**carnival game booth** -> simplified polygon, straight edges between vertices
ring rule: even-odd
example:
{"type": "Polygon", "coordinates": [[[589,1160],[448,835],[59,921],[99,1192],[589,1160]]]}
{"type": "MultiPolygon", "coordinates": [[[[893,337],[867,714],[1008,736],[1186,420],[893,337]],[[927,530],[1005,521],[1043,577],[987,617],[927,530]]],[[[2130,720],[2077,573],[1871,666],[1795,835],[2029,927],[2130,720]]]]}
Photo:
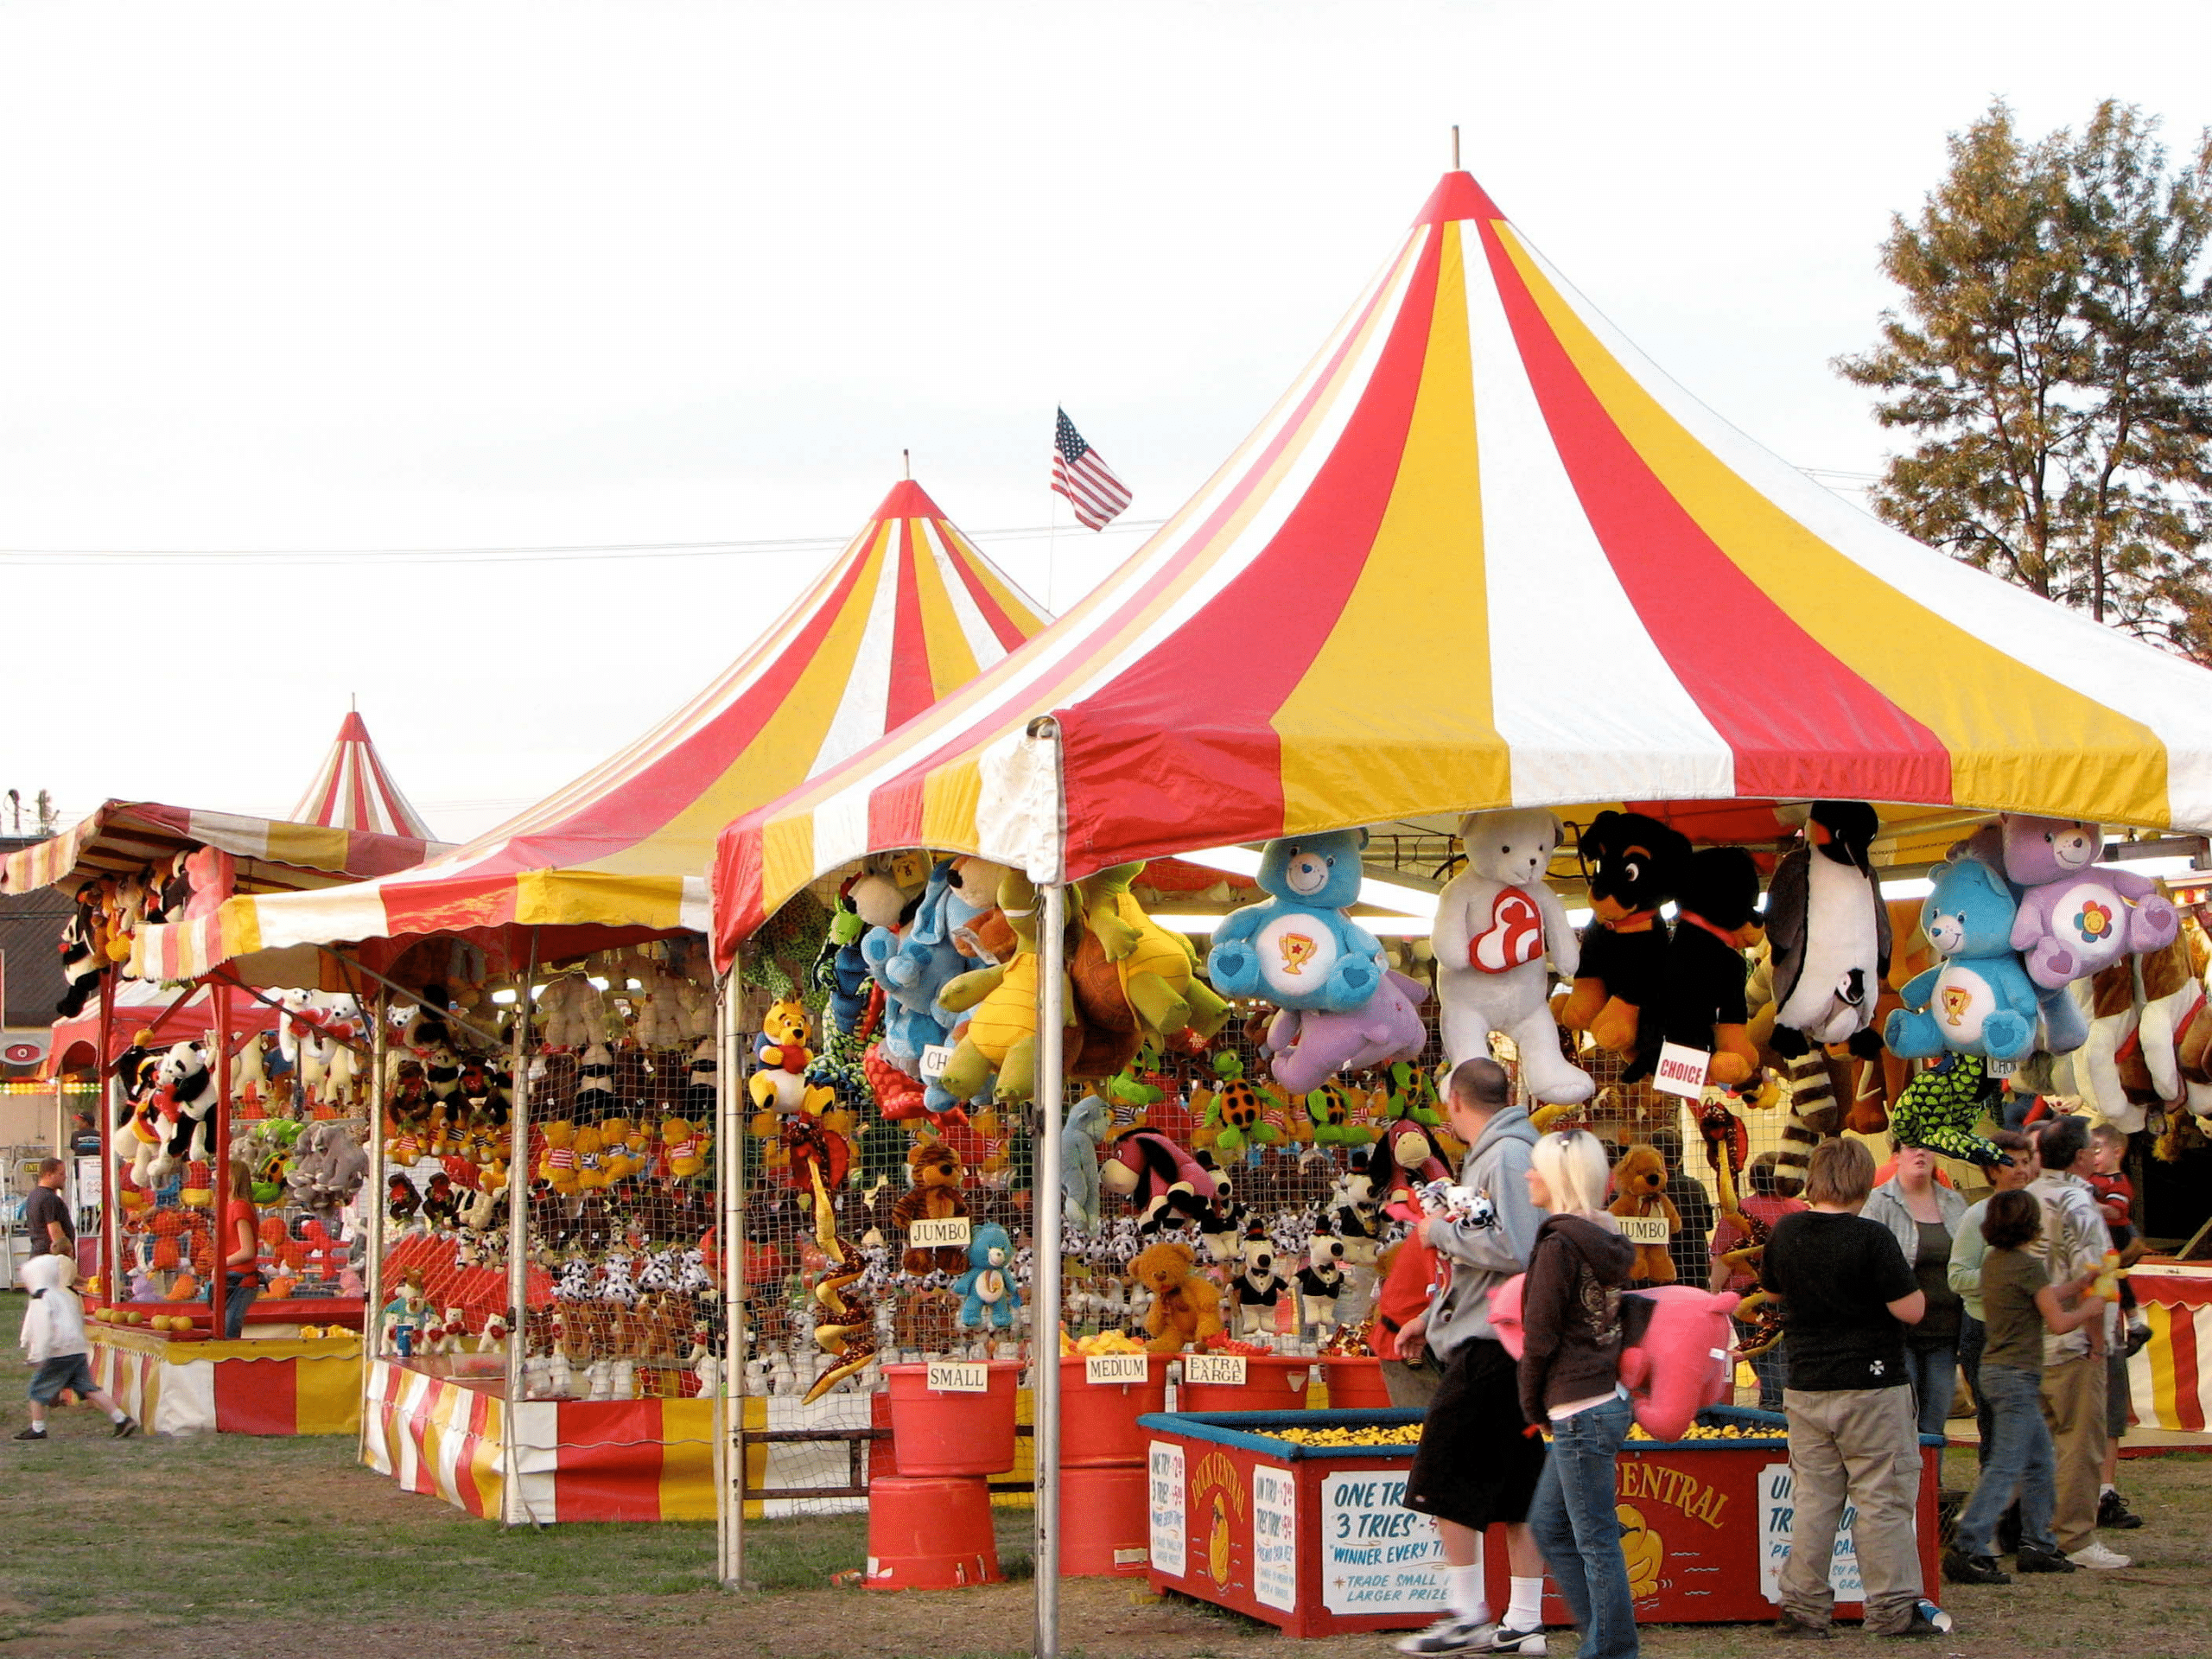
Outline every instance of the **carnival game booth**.
{"type": "MultiPolygon", "coordinates": [[[[1566,943],[1564,918],[1535,893],[1560,811],[1592,878],[1618,892],[1649,875],[1654,830],[1599,818],[1592,804],[1649,803],[1697,817],[1810,820],[1820,857],[1861,884],[1852,904],[1878,907],[1862,804],[1877,804],[1882,831],[1961,836],[1999,812],[2200,834],[2212,825],[2212,676],[1921,547],[1847,505],[1694,402],[1568,287],[1465,173],[1446,175],[1383,270],[1259,429],[1169,524],[1058,623],[899,731],[725,830],[715,861],[715,960],[726,964],[809,885],[914,848],[1010,868],[1009,908],[1035,917],[1034,1013],[1026,1015],[1041,1143],[1064,1135],[1066,919],[1098,911],[1101,874],[1153,856],[1261,842],[1274,915],[1217,931],[1209,963],[1217,991],[1262,980],[1268,1001],[1295,1003],[1300,976],[1376,960],[1336,913],[1359,831],[1458,828],[1459,814],[1530,814],[1469,823],[1470,893],[1519,899],[1476,917],[1442,895],[1432,951],[1455,1056],[1513,1014],[1523,1085],[1571,1109],[1574,1060],[1544,1020],[1545,956],[1566,943]],[[1534,975],[1534,996],[1469,990],[1486,944],[1534,975]]],[[[1037,1377],[1039,1652],[1056,1651],[1060,1389],[1052,1367],[1037,1377]]],[[[1062,1317],[1062,1193],[1046,1180],[1036,1191],[1034,1327],[1050,1332],[1062,1317]]],[[[1733,1044],[1710,1020],[1691,1088],[1733,1044]]],[[[1069,1193],[1087,1203],[1096,1153],[1069,1156],[1069,1193]]]]}
{"type": "MultiPolygon", "coordinates": [[[[784,1153],[775,1137],[727,1137],[715,1127],[722,1084],[762,1067],[733,1046],[738,1024],[757,1032],[778,1009],[774,1092],[847,1090],[858,1068],[809,1049],[823,993],[810,983],[836,895],[753,953],[745,981],[720,997],[705,959],[706,873],[715,835],[728,820],[855,752],[999,658],[1043,625],[1044,613],[961,533],[918,483],[905,480],[803,596],[725,673],[677,713],[603,765],[496,830],[416,868],[327,893],[247,899],[141,938],[140,970],[181,979],[231,974],[252,985],[307,982],[373,996],[381,1133],[372,1139],[374,1355],[369,1370],[364,1458],[406,1485],[506,1522],[679,1518],[711,1513],[724,1378],[743,1389],[748,1367],[727,1350],[722,1296],[740,1281],[716,1272],[715,1227],[724,1192],[784,1153]]],[[[869,1436],[868,1402],[855,1396],[771,1402],[765,1361],[738,1420],[768,1436],[753,1471],[771,1491],[850,1486],[849,1450],[869,1436]],[[808,1476],[810,1454],[836,1478],[808,1476]]],[[[758,1276],[796,1270],[803,1229],[795,1210],[747,1240],[758,1276]]]]}
{"type": "Polygon", "coordinates": [[[124,977],[139,934],[164,922],[210,912],[233,894],[295,892],[403,869],[439,846],[425,836],[243,817],[147,803],[110,801],[65,834],[22,850],[0,865],[0,888],[66,887],[77,903],[60,944],[69,984],[56,1034],[56,1056],[84,1055],[105,1080],[99,1235],[87,1281],[96,1370],[156,1430],[325,1433],[348,1429],[359,1387],[362,1286],[347,1265],[346,1169],[361,1133],[360,1039],[339,1007],[301,995],[281,1001],[224,981],[162,990],[124,977]],[[251,1166],[264,1245],[264,1294],[251,1308],[245,1341],[210,1341],[223,1328],[225,1287],[214,1258],[223,1174],[234,1160],[251,1166]]]}

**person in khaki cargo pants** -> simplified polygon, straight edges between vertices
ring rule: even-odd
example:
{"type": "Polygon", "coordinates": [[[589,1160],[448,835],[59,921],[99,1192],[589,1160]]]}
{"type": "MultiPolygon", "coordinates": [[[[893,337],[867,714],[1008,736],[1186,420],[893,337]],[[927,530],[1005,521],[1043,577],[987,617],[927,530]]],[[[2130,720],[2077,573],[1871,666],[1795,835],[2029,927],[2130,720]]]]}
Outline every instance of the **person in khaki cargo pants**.
{"type": "Polygon", "coordinates": [[[1804,1196],[1812,1208],[1777,1221],[1762,1262],[1763,1283],[1781,1299],[1788,1369],[1783,1398],[1794,1491],[1790,1550],[1780,1573],[1781,1614],[1775,1629],[1783,1637],[1828,1637],[1835,1600],[1829,1581],[1835,1538],[1847,1503],[1858,1506],[1854,1535],[1864,1590],[1864,1630],[1876,1637],[1924,1637],[1952,1629],[1950,1617],[1925,1599],[1914,1530],[1922,1459],[1903,1332],[1925,1313],[1925,1296],[1890,1230],[1858,1214],[1873,1185],[1874,1162],[1862,1143],[1846,1140],[1824,1143],[1810,1157],[1804,1196]]]}
{"type": "MultiPolygon", "coordinates": [[[[2073,1332],[2044,1337],[2044,1410],[2053,1439],[2056,1466],[2053,1529],[2059,1548],[2078,1567],[2103,1570],[2127,1567],[2132,1559],[2103,1545],[2095,1536],[2103,1460],[2108,1440],[2107,1414],[2108,1314],[2073,1332]]],[[[2111,1240],[2087,1177],[2094,1161],[2087,1119],[2064,1116],[2044,1125],[2037,1142],[2044,1173],[2029,1190],[2044,1206],[2043,1230],[2037,1249],[2050,1282],[2063,1283],[2100,1268],[2111,1240]]]]}

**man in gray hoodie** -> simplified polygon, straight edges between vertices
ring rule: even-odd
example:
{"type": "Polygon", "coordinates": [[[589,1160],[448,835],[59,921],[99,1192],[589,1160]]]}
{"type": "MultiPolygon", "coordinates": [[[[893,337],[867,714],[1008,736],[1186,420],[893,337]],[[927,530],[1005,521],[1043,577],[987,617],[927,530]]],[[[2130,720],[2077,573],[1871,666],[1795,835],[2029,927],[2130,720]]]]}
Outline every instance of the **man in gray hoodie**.
{"type": "Polygon", "coordinates": [[[1531,1201],[1526,1178],[1537,1135],[1523,1107],[1512,1103],[1507,1074],[1491,1060],[1477,1058],[1462,1063],[1452,1074],[1445,1101],[1450,1128],[1470,1147],[1459,1183],[1489,1199],[1493,1215],[1478,1223],[1432,1215],[1417,1225],[1446,1268],[1427,1313],[1399,1333],[1401,1352],[1433,1349],[1443,1372],[1408,1480],[1405,1505],[1437,1517],[1446,1552],[1448,1612],[1433,1624],[1397,1643],[1398,1650],[1416,1656],[1480,1652],[1541,1655],[1545,1652],[1541,1611],[1543,1561],[1525,1523],[1546,1454],[1541,1440],[1524,1434],[1516,1366],[1489,1322],[1488,1294],[1524,1269],[1544,1215],[1531,1201]],[[1492,1522],[1505,1522],[1513,1595],[1502,1618],[1494,1618],[1483,1589],[1481,1543],[1484,1529],[1492,1522]]]}

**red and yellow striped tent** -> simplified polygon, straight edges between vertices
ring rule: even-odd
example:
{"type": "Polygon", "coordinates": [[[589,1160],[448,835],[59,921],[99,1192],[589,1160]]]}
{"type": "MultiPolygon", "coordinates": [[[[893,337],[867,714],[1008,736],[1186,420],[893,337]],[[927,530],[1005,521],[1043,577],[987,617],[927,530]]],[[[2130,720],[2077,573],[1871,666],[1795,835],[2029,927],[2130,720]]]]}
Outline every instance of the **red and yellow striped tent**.
{"type": "Polygon", "coordinates": [[[1599,802],[1854,798],[1955,811],[2020,809],[2150,828],[2212,829],[2212,675],[1920,546],[1839,499],[1693,400],[1567,285],[1467,174],[1446,176],[1389,261],[1262,425],[1171,522],[1052,630],[889,738],[729,827],[715,867],[719,955],[808,880],[866,852],[911,845],[986,854],[1051,880],[1157,853],[1463,810],[1599,802]],[[1058,720],[1058,756],[1028,728],[1047,714],[1058,720]]]}
{"type": "Polygon", "coordinates": [[[423,819],[397,786],[358,712],[349,710],[325,762],[290,817],[297,822],[410,836],[428,842],[434,839],[423,819]]]}
{"type": "Polygon", "coordinates": [[[1046,614],[947,518],[917,482],[899,482],[835,562],[741,659],[683,709],[594,770],[492,832],[416,868],[381,880],[272,901],[238,899],[197,923],[142,930],[135,973],[166,978],[195,977],[227,961],[251,982],[318,982],[315,944],[383,941],[363,957],[381,968],[405,940],[437,933],[470,938],[510,959],[518,955],[511,929],[534,930],[547,957],[610,943],[607,930],[630,930],[630,938],[681,928],[704,931],[709,917],[706,874],[717,831],[732,818],[859,751],[994,663],[1045,626],[1046,614]]]}

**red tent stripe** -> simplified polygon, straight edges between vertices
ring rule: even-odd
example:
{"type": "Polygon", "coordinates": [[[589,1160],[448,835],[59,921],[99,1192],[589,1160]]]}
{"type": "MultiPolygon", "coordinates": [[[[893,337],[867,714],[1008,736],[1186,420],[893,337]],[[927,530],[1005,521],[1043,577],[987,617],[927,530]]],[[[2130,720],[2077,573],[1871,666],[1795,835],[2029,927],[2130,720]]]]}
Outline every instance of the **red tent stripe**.
{"type": "Polygon", "coordinates": [[[469,872],[469,876],[570,866],[642,841],[695,803],[709,779],[699,775],[702,760],[719,774],[747,749],[770,718],[779,709],[823,642],[871,561],[865,548],[851,559],[833,591],[766,673],[714,719],[616,789],[599,792],[576,813],[517,839],[469,872]]]}
{"type": "Polygon", "coordinates": [[[929,554],[919,546],[917,523],[909,518],[898,522],[898,543],[894,551],[896,588],[891,668],[885,729],[898,728],[936,701],[925,635],[916,560],[929,554]]]}
{"type": "MultiPolygon", "coordinates": [[[[1319,404],[1332,389],[1376,312],[1388,302],[1395,283],[1385,276],[1295,406],[1262,448],[1245,461],[1243,473],[1176,552],[1110,612],[1091,618],[1082,605],[1070,614],[1071,626],[1080,621],[1086,642],[1106,641],[1104,645],[1071,656],[1026,696],[1025,706],[1040,711],[1062,708],[1136,624],[1154,610],[1192,568],[1219,554],[1216,540],[1246,507],[1288,447],[1306,430],[1319,404]]],[[[892,847],[918,844],[921,833],[925,779],[938,766],[969,750],[1005,710],[987,702],[982,721],[950,728],[939,747],[871,791],[868,813],[872,846],[892,847]]],[[[852,777],[865,771],[868,754],[864,751],[831,776],[852,777]]],[[[1173,718],[1179,724],[1189,718],[1188,696],[1176,702],[1173,718]]],[[[741,818],[754,860],[759,857],[758,832],[741,818]]],[[[757,898],[760,874],[756,865],[749,879],[757,898]]],[[[1280,801],[1279,777],[1268,792],[1280,801]]],[[[1435,267],[1431,264],[1429,279],[1432,306],[1435,267]]],[[[980,684],[991,683],[998,675],[986,674],[980,684]]]]}
{"type": "Polygon", "coordinates": [[[1143,836],[1146,825],[1174,823],[1185,842],[1275,831],[1282,819],[1281,745],[1268,722],[1313,665],[1366,566],[1345,550],[1371,545],[1390,503],[1422,374],[1436,302],[1442,242],[1428,235],[1370,380],[1325,461],[1264,551],[1179,632],[1187,647],[1154,650],[1069,715],[1065,761],[1071,856],[1079,857],[1092,833],[1110,841],[1143,836]],[[1090,728],[1090,707],[1114,709],[1113,730],[1090,728]],[[1218,649],[1242,633],[1250,649],[1218,649]],[[1212,802],[1211,814],[1192,811],[1192,802],[1212,802]],[[1255,617],[1267,618],[1263,632],[1251,628],[1255,617]]]}
{"type": "Polygon", "coordinates": [[[939,521],[939,531],[949,556],[949,561],[964,588],[1002,647],[1009,652],[1020,645],[1027,637],[982,580],[958,537],[944,521],[939,521]]]}
{"type": "Polygon", "coordinates": [[[1666,489],[1605,410],[1547,324],[1491,223],[1480,226],[1486,255],[1548,426],[1595,535],[1644,627],[1675,675],[1733,752],[1738,795],[1947,800],[1951,787],[1951,758],[1940,739],[1812,638],[1731,561],[1666,489]],[[1788,696],[1770,695],[1766,687],[1790,687],[1788,696]]]}

